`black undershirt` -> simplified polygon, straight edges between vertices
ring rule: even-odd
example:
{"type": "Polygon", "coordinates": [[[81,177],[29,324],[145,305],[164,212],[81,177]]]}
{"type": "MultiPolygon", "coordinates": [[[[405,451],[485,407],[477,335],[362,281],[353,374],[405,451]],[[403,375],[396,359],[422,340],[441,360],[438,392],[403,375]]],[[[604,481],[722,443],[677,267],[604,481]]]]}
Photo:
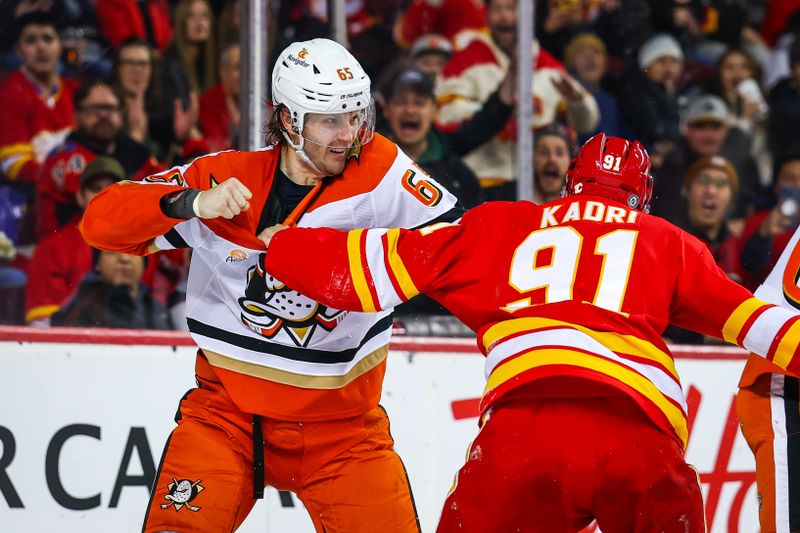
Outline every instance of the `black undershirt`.
{"type": "Polygon", "coordinates": [[[288,178],[280,169],[280,165],[278,165],[267,201],[262,212],[256,234],[260,234],[266,228],[279,223],[283,223],[286,218],[312,189],[314,185],[299,185],[288,178]]]}

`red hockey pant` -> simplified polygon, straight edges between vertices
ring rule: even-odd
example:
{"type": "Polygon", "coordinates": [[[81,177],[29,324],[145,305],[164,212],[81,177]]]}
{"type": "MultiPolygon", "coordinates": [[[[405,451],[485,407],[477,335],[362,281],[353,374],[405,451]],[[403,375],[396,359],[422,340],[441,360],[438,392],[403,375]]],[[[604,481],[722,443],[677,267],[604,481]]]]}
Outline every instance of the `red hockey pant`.
{"type": "Polygon", "coordinates": [[[603,533],[703,533],[705,529],[701,491],[695,471],[685,461],[680,445],[653,424],[632,400],[624,396],[593,398],[512,398],[495,405],[470,448],[467,462],[458,472],[453,491],[446,500],[438,529],[439,533],[537,532],[546,533],[571,533],[579,531],[595,519],[603,533]]]}

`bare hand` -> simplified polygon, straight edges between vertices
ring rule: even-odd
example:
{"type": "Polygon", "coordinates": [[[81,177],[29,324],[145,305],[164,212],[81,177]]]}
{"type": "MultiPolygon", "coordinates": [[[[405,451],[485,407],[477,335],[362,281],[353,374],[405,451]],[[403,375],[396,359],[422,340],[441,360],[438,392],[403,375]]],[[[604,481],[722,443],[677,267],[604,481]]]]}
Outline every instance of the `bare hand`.
{"type": "Polygon", "coordinates": [[[568,74],[564,73],[560,78],[550,78],[553,85],[564,98],[568,102],[580,100],[584,97],[577,87],[577,81],[575,81],[568,74]]]}
{"type": "Polygon", "coordinates": [[[267,228],[261,232],[258,236],[259,239],[263,241],[266,247],[268,248],[270,242],[274,235],[280,231],[289,228],[286,226],[281,224],[277,224],[267,228]]]}
{"type": "Polygon", "coordinates": [[[231,219],[250,208],[249,199],[253,198],[251,191],[236,178],[232,177],[226,180],[217,187],[201,192],[196,199],[196,213],[198,217],[206,219],[222,217],[227,219],[231,219]]]}
{"type": "Polygon", "coordinates": [[[771,210],[759,228],[759,234],[763,237],[767,237],[771,238],[787,230],[790,224],[790,219],[781,212],[780,205],[771,210]]]}

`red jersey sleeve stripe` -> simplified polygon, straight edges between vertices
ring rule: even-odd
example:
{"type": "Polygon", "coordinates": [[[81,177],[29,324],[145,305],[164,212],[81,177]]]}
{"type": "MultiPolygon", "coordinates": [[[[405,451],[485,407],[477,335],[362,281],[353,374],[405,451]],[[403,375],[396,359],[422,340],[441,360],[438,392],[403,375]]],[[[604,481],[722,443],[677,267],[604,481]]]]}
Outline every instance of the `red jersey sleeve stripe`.
{"type": "Polygon", "coordinates": [[[769,306],[764,302],[754,297],[751,297],[743,302],[733,311],[724,324],[722,329],[723,339],[732,344],[736,344],[740,333],[753,314],[761,308],[769,306]]]}
{"type": "Polygon", "coordinates": [[[360,236],[359,245],[361,265],[371,300],[373,304],[373,308],[377,310],[381,309],[380,301],[376,290],[375,283],[370,270],[367,257],[367,239],[368,231],[362,231],[360,236]]]}
{"type": "Polygon", "coordinates": [[[781,329],[771,347],[768,356],[774,363],[786,370],[792,361],[800,343],[800,315],[788,321],[781,329]]]}
{"type": "Polygon", "coordinates": [[[420,293],[408,272],[397,250],[397,246],[400,234],[400,229],[390,229],[386,234],[386,244],[385,251],[390,273],[396,279],[401,291],[399,293],[406,301],[420,293]]]}
{"type": "Polygon", "coordinates": [[[347,244],[349,267],[354,289],[364,312],[372,312],[376,311],[375,305],[364,273],[361,244],[361,238],[364,231],[362,228],[348,232],[347,238],[347,244]]]}
{"type": "Polygon", "coordinates": [[[402,301],[406,301],[408,300],[405,296],[395,275],[390,265],[387,251],[389,247],[388,239],[386,233],[384,233],[381,238],[383,249],[383,257],[384,265],[393,289],[402,301]]]}
{"type": "Polygon", "coordinates": [[[736,338],[736,344],[739,346],[743,346],[744,340],[748,333],[749,333],[752,326],[758,318],[760,316],[768,309],[774,306],[771,305],[764,305],[751,314],[749,318],[745,322],[736,338]]]}

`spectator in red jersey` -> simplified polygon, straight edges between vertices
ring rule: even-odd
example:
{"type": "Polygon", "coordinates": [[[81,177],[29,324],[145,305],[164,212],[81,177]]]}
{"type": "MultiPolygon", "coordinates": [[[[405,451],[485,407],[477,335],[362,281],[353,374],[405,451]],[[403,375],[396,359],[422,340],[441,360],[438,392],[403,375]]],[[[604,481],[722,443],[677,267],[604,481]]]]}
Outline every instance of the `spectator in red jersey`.
{"type": "Polygon", "coordinates": [[[422,36],[433,33],[440,34],[449,39],[456,49],[462,48],[475,33],[484,32],[486,28],[486,17],[483,2],[476,0],[413,0],[405,11],[395,22],[394,34],[396,42],[402,47],[409,47],[422,36]]]}
{"type": "Polygon", "coordinates": [[[140,143],[146,143],[149,137],[149,115],[154,105],[153,82],[153,71],[154,63],[153,50],[145,40],[138,38],[133,38],[124,42],[116,51],[114,70],[114,79],[124,99],[124,121],[128,135],[134,140],[140,143]]]}
{"type": "Polygon", "coordinates": [[[452,56],[453,51],[451,43],[443,36],[436,34],[429,34],[418,38],[411,47],[409,51],[409,55],[418,69],[423,72],[437,79],[441,74],[446,64],[452,56]]]}
{"type": "Polygon", "coordinates": [[[20,17],[16,24],[15,52],[21,57],[23,65],[0,86],[0,165],[0,170],[5,177],[13,181],[34,182],[45,157],[56,146],[63,142],[74,123],[72,95],[76,83],[63,78],[57,72],[58,62],[62,49],[55,22],[44,12],[32,12],[20,17]]]}
{"type": "Polygon", "coordinates": [[[743,243],[741,261],[744,269],[746,286],[757,287],[773,267],[800,222],[800,152],[790,152],[778,163],[776,177],[773,185],[774,199],[774,207],[755,214],[746,220],[742,238],[743,243]]]}
{"type": "MultiPolygon", "coordinates": [[[[42,326],[49,325],[51,315],[60,309],[77,287],[92,265],[92,250],[85,242],[80,234],[77,224],[80,218],[76,216],[71,222],[39,243],[34,254],[28,271],[29,281],[26,287],[25,320],[29,325],[42,326]]],[[[99,156],[92,160],[80,175],[76,202],[81,209],[85,208],[89,201],[111,184],[125,179],[125,172],[120,163],[111,157],[99,156]]]]}
{"type": "Polygon", "coordinates": [[[166,308],[151,296],[148,289],[141,281],[145,266],[145,258],[138,256],[122,253],[94,250],[94,270],[90,270],[84,278],[73,297],[58,311],[51,318],[51,325],[58,326],[169,330],[173,327],[166,308]]]}
{"type": "Polygon", "coordinates": [[[220,65],[219,72],[220,82],[201,95],[200,100],[199,122],[205,139],[211,151],[215,152],[226,149],[237,148],[237,142],[240,118],[239,103],[240,79],[240,48],[238,43],[231,43],[224,48],[220,56],[220,65]]]}
{"type": "Polygon", "coordinates": [[[103,0],[96,3],[96,11],[99,27],[103,34],[113,47],[119,46],[129,38],[136,37],[147,40],[154,49],[164,52],[172,36],[172,27],[168,0],[103,0]]]}
{"type": "Polygon", "coordinates": [[[75,196],[79,187],[79,176],[87,164],[98,155],[109,155],[119,161],[131,179],[139,179],[163,168],[153,157],[146,146],[134,140],[124,132],[122,119],[123,107],[123,97],[106,81],[94,79],[84,82],[74,93],[74,104],[76,109],[77,129],[67,137],[66,142],[52,152],[46,161],[37,185],[37,235],[41,240],[69,223],[80,211],[75,196]]]}
{"type": "MultiPolygon", "coordinates": [[[[464,48],[456,53],[444,69],[438,95],[440,104],[439,123],[447,130],[476,112],[507,76],[511,76],[516,68],[513,61],[516,39],[517,12],[515,0],[490,0],[487,4],[487,19],[492,37],[477,36],[464,48]]],[[[592,95],[567,73],[563,65],[545,51],[534,45],[536,49],[533,83],[534,109],[534,127],[542,127],[561,119],[580,135],[594,131],[599,120],[598,106],[592,95]]],[[[468,155],[465,160],[479,178],[489,200],[505,200],[516,198],[514,159],[516,124],[510,120],[502,132],[468,155]]]]}

